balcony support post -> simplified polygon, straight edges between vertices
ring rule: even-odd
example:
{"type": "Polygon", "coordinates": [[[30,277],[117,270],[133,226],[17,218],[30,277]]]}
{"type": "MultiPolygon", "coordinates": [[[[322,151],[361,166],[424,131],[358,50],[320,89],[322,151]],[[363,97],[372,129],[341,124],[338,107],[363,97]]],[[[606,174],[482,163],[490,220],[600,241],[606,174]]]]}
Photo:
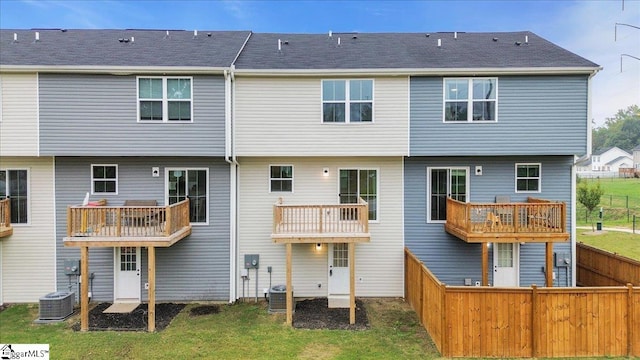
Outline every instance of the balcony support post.
{"type": "Polygon", "coordinates": [[[356,320],[355,307],[355,243],[348,243],[348,258],[350,274],[350,318],[350,323],[351,325],[355,324],[356,320]]]}
{"type": "Polygon", "coordinates": [[[552,259],[553,251],[553,243],[551,242],[547,242],[546,245],[546,257],[545,264],[546,262],[545,273],[545,286],[549,287],[553,287],[553,263],[552,259]]]}
{"type": "Polygon", "coordinates": [[[89,277],[88,254],[88,246],[81,246],[81,288],[80,292],[81,310],[81,331],[86,332],[89,328],[89,300],[88,293],[89,285],[88,287],[89,277]]]}
{"type": "Polygon", "coordinates": [[[155,247],[151,246],[148,249],[148,281],[149,285],[148,292],[148,332],[155,332],[155,295],[156,281],[155,276],[156,264],[155,247]]]}
{"type": "Polygon", "coordinates": [[[488,276],[489,271],[488,264],[488,243],[481,243],[482,249],[482,286],[487,286],[489,285],[488,276]]]}
{"type": "Polygon", "coordinates": [[[291,326],[292,324],[293,301],[292,280],[292,244],[287,242],[286,247],[286,319],[287,325],[291,326]]]}

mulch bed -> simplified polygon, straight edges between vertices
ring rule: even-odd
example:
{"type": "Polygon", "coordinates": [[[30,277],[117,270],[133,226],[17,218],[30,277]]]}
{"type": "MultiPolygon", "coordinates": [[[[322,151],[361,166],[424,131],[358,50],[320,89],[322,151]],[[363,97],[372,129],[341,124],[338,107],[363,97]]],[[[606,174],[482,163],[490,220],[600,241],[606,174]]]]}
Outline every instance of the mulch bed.
{"type": "Polygon", "coordinates": [[[349,325],[349,308],[328,308],[328,302],[327,298],[317,298],[313,299],[300,301],[296,303],[295,313],[293,315],[293,328],[310,329],[352,330],[365,330],[369,328],[369,324],[366,311],[361,301],[356,298],[356,321],[354,325],[349,325]]]}
{"type": "Polygon", "coordinates": [[[219,305],[203,305],[192,308],[191,308],[189,312],[190,316],[199,316],[219,313],[220,309],[219,305]]]}
{"type": "MultiPolygon", "coordinates": [[[[102,312],[112,304],[108,303],[100,303],[90,310],[89,315],[89,330],[94,331],[108,330],[123,331],[146,331],[148,328],[147,320],[148,320],[148,304],[141,304],[130,313],[123,314],[115,313],[104,313],[102,312]]],[[[185,304],[164,303],[160,303],[155,306],[156,317],[155,315],[155,323],[156,331],[160,331],[167,327],[172,320],[185,306],[185,304]]],[[[81,330],[79,321],[71,327],[77,331],[81,330]]]]}

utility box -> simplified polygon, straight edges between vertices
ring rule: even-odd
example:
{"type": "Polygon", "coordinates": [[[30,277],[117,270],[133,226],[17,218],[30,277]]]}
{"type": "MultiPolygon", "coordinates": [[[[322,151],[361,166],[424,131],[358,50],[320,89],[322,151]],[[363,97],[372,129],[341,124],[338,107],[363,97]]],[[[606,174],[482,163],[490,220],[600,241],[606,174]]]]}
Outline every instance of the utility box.
{"type": "Polygon", "coordinates": [[[571,264],[571,258],[569,254],[570,253],[555,253],[555,266],[558,267],[569,267],[571,264]]]}
{"type": "Polygon", "coordinates": [[[244,258],[245,268],[246,269],[258,269],[259,267],[259,255],[257,254],[245,254],[244,258]]]}
{"type": "MultiPolygon", "coordinates": [[[[271,288],[269,294],[269,313],[282,313],[286,312],[286,285],[276,285],[271,288]]],[[[293,300],[293,312],[295,312],[295,300],[293,300]]]]}
{"type": "Polygon", "coordinates": [[[64,262],[64,271],[65,275],[80,275],[80,260],[78,259],[65,259],[64,262]]]}

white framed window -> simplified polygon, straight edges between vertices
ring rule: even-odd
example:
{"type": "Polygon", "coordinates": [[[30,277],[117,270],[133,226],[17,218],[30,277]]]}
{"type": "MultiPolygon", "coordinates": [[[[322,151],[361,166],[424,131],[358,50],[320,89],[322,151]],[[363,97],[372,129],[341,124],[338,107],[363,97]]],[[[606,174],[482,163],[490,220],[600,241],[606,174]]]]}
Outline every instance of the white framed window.
{"type": "Polygon", "coordinates": [[[293,192],[293,165],[270,165],[270,192],[293,192]]]}
{"type": "Polygon", "coordinates": [[[515,182],[516,192],[535,193],[541,192],[541,163],[515,163],[515,182]]]}
{"type": "Polygon", "coordinates": [[[166,168],[166,195],[165,202],[169,205],[174,204],[189,198],[190,202],[190,222],[193,224],[208,224],[209,193],[208,189],[209,177],[209,170],[206,168],[166,168]]]}
{"type": "Polygon", "coordinates": [[[448,196],[457,201],[465,202],[469,202],[469,167],[427,167],[427,192],[428,196],[427,203],[427,223],[442,223],[446,222],[446,204],[448,196]]]}
{"type": "Polygon", "coordinates": [[[360,197],[369,204],[369,212],[368,217],[369,221],[378,221],[378,190],[379,186],[378,181],[378,170],[374,169],[339,169],[339,200],[340,204],[357,204],[360,197]]]}
{"type": "Polygon", "coordinates": [[[118,195],[118,166],[114,164],[91,164],[91,193],[97,195],[101,194],[114,195],[118,195]]]}
{"type": "Polygon", "coordinates": [[[0,171],[0,199],[10,198],[10,209],[11,223],[18,224],[27,224],[29,221],[29,174],[27,169],[4,169],[0,171]]]}
{"type": "Polygon", "coordinates": [[[369,123],[373,122],[373,80],[369,79],[357,79],[351,80],[338,79],[334,80],[322,80],[321,84],[322,88],[322,123],[369,123]]]}
{"type": "Polygon", "coordinates": [[[138,115],[138,122],[177,122],[181,123],[193,121],[192,81],[192,77],[137,77],[138,115]]]}
{"type": "Polygon", "coordinates": [[[498,78],[444,78],[443,110],[444,122],[497,122],[498,78]]]}

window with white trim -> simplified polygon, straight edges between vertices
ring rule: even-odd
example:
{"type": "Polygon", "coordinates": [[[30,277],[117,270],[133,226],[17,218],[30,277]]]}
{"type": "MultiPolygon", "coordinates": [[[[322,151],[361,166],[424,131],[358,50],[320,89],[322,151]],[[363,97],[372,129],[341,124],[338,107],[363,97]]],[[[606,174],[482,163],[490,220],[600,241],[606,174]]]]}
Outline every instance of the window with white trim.
{"type": "Polygon", "coordinates": [[[514,166],[516,167],[515,173],[516,181],[516,192],[533,192],[537,193],[541,191],[541,164],[537,163],[518,163],[514,166]]]}
{"type": "Polygon", "coordinates": [[[117,165],[104,164],[91,164],[91,176],[92,194],[107,194],[114,195],[118,193],[118,169],[117,165]]]}
{"type": "Polygon", "coordinates": [[[468,168],[455,168],[427,168],[428,203],[427,210],[428,214],[427,217],[428,222],[442,222],[446,221],[446,208],[447,198],[450,197],[455,200],[463,202],[467,202],[468,198],[469,180],[469,172],[468,168]]]}
{"type": "Polygon", "coordinates": [[[369,204],[369,211],[368,218],[371,222],[377,220],[378,208],[378,197],[377,193],[378,185],[378,181],[377,170],[371,169],[340,169],[339,173],[339,199],[340,204],[357,204],[360,197],[369,204]]]}
{"type": "Polygon", "coordinates": [[[322,80],[322,123],[350,123],[373,122],[373,80],[362,79],[364,80],[322,80]]]}
{"type": "Polygon", "coordinates": [[[497,121],[497,78],[444,78],[444,122],[464,122],[497,121]]]}
{"type": "Polygon", "coordinates": [[[293,192],[293,165],[270,165],[270,192],[293,192]]]}
{"type": "Polygon", "coordinates": [[[208,169],[177,168],[167,169],[167,202],[169,205],[174,204],[189,198],[190,202],[190,222],[204,224],[208,223],[208,169]]]}
{"type": "Polygon", "coordinates": [[[23,224],[28,223],[28,206],[29,202],[28,181],[28,171],[24,169],[7,169],[5,170],[0,170],[0,199],[10,198],[10,209],[11,223],[23,224]]]}
{"type": "Polygon", "coordinates": [[[138,77],[137,81],[138,91],[138,121],[143,122],[191,122],[193,109],[192,94],[192,78],[188,77],[138,77]]]}

